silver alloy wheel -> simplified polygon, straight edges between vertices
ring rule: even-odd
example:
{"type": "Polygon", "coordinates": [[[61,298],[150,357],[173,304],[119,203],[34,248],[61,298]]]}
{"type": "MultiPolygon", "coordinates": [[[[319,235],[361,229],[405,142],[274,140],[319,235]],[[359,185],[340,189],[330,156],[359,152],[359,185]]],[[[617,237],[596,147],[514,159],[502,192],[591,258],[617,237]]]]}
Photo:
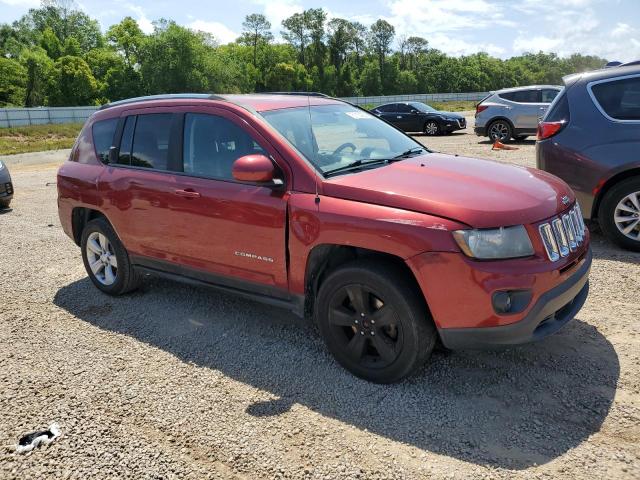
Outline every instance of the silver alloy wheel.
{"type": "Polygon", "coordinates": [[[507,124],[503,122],[496,122],[491,125],[489,132],[489,137],[493,140],[499,140],[501,141],[508,140],[507,136],[509,135],[509,128],[507,124]]]}
{"type": "Polygon", "coordinates": [[[106,286],[112,285],[116,281],[117,275],[117,258],[109,241],[106,236],[98,232],[92,232],[87,239],[86,248],[87,261],[94,276],[100,283],[106,286]]]}
{"type": "Polygon", "coordinates": [[[614,216],[614,221],[617,227],[622,234],[631,239],[636,241],[640,241],[640,192],[632,192],[619,201],[615,209],[614,216]]]}
{"type": "Polygon", "coordinates": [[[431,121],[426,124],[425,128],[425,132],[429,135],[436,135],[438,131],[438,126],[436,122],[431,121]]]}

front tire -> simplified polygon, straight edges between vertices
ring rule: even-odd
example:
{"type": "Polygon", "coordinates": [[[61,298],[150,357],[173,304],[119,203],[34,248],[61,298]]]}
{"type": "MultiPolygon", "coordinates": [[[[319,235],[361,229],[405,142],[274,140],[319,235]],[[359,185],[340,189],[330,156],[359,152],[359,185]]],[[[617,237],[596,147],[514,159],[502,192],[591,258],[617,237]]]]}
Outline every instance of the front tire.
{"type": "Polygon", "coordinates": [[[12,200],[0,200],[0,209],[8,209],[10,205],[11,201],[12,200]]]}
{"type": "Polygon", "coordinates": [[[82,258],[89,277],[95,286],[106,294],[116,296],[135,290],[141,282],[141,277],[134,269],[130,262],[128,254],[110,224],[103,217],[89,221],[82,232],[81,243],[82,258]]]}
{"type": "Polygon", "coordinates": [[[625,180],[615,185],[607,192],[600,205],[598,215],[598,219],[602,230],[608,238],[621,247],[629,250],[640,251],[640,177],[633,177],[625,180]]]}
{"type": "Polygon", "coordinates": [[[329,350],[341,365],[356,376],[375,383],[394,383],[410,375],[423,365],[435,346],[437,334],[426,305],[417,287],[407,273],[392,264],[367,260],[356,260],[345,265],[332,272],[322,283],[316,301],[315,309],[318,328],[329,350]]]}
{"type": "Polygon", "coordinates": [[[505,120],[496,120],[490,124],[487,130],[489,138],[492,142],[500,141],[501,142],[505,142],[510,140],[512,136],[512,129],[510,124],[505,120]]]}
{"type": "Polygon", "coordinates": [[[440,128],[439,124],[435,121],[434,120],[430,120],[425,123],[424,128],[424,133],[429,136],[436,136],[440,134],[440,128]]]}

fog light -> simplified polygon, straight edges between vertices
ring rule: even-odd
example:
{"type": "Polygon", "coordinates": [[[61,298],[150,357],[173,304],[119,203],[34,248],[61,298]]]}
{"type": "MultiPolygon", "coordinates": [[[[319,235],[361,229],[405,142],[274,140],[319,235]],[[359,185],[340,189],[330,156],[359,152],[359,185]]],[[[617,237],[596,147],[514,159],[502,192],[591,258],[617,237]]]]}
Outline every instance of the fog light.
{"type": "Polygon", "coordinates": [[[512,305],[512,301],[510,292],[502,291],[494,293],[493,298],[493,304],[494,310],[498,313],[508,313],[511,309],[512,305]]]}

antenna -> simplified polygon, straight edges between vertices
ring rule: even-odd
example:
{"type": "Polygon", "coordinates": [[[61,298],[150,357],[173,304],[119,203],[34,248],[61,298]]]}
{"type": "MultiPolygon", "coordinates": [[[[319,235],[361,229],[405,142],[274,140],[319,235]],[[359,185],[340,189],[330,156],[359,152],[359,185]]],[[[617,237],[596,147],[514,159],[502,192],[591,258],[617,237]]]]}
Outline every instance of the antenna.
{"type": "MultiPolygon", "coordinates": [[[[314,140],[314,135],[312,125],[312,119],[310,101],[310,96],[307,91],[307,100],[308,108],[309,124],[310,136],[311,148],[314,149],[313,138],[314,140]]],[[[320,203],[320,198],[318,192],[318,175],[317,171],[314,171],[315,195],[315,203],[318,204],[320,203]]]]}

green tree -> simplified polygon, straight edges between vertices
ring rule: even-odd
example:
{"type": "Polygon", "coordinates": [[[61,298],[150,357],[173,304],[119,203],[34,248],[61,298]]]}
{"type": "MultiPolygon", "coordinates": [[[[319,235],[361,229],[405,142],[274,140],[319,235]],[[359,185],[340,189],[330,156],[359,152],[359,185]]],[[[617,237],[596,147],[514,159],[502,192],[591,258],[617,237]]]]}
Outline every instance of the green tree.
{"type": "Polygon", "coordinates": [[[96,99],[98,92],[98,86],[89,66],[82,58],[71,56],[64,56],[57,59],[53,66],[49,81],[48,96],[49,104],[53,106],[68,106],[89,105],[93,104],[96,99]]]}
{"type": "MultiPolygon", "coordinates": [[[[369,40],[371,49],[377,57],[380,74],[384,76],[384,65],[387,55],[391,52],[391,47],[395,34],[395,28],[385,20],[379,19],[370,27],[370,33],[369,40]]],[[[385,81],[381,76],[381,82],[385,81]]]]}
{"type": "Polygon", "coordinates": [[[145,40],[145,36],[138,24],[132,17],[126,17],[119,23],[111,26],[108,30],[106,35],[109,43],[123,55],[126,63],[130,68],[138,63],[140,59],[140,54],[145,40]]]}
{"type": "Polygon", "coordinates": [[[293,46],[298,52],[298,60],[301,65],[306,65],[306,59],[305,55],[307,46],[310,41],[310,34],[307,21],[306,21],[304,13],[296,13],[282,21],[282,25],[285,30],[281,32],[283,38],[293,46]]]}
{"type": "Polygon", "coordinates": [[[270,70],[266,77],[266,84],[268,89],[272,91],[306,91],[311,87],[312,81],[303,65],[298,63],[291,64],[287,63],[278,63],[270,70]]]}
{"type": "Polygon", "coordinates": [[[24,101],[26,81],[27,80],[26,69],[15,59],[0,57],[0,106],[22,106],[24,101]]]}
{"type": "Polygon", "coordinates": [[[56,35],[51,27],[46,27],[42,33],[40,40],[40,45],[46,52],[49,57],[54,60],[58,59],[62,54],[63,48],[61,43],[59,39],[56,35]]]}
{"type": "Polygon", "coordinates": [[[63,48],[63,56],[81,56],[81,47],[79,41],[74,37],[68,37],[65,42],[63,48]]]}
{"type": "Polygon", "coordinates": [[[156,23],[154,33],[147,38],[143,47],[143,57],[140,70],[146,88],[149,94],[164,93],[195,92],[205,92],[208,87],[207,77],[205,72],[206,62],[206,57],[212,53],[211,47],[206,44],[207,38],[200,32],[194,32],[173,22],[160,21],[156,23]]]}
{"type": "Polygon", "coordinates": [[[41,106],[46,104],[46,96],[50,74],[53,66],[53,62],[45,50],[39,47],[34,47],[23,51],[20,56],[20,60],[27,72],[27,79],[25,89],[24,105],[27,107],[41,106]]]}
{"type": "Polygon", "coordinates": [[[273,38],[271,31],[271,24],[263,14],[250,14],[245,17],[245,20],[242,25],[243,27],[243,31],[240,38],[240,42],[252,48],[253,52],[253,66],[257,68],[258,49],[262,46],[269,43],[273,38]]]}

